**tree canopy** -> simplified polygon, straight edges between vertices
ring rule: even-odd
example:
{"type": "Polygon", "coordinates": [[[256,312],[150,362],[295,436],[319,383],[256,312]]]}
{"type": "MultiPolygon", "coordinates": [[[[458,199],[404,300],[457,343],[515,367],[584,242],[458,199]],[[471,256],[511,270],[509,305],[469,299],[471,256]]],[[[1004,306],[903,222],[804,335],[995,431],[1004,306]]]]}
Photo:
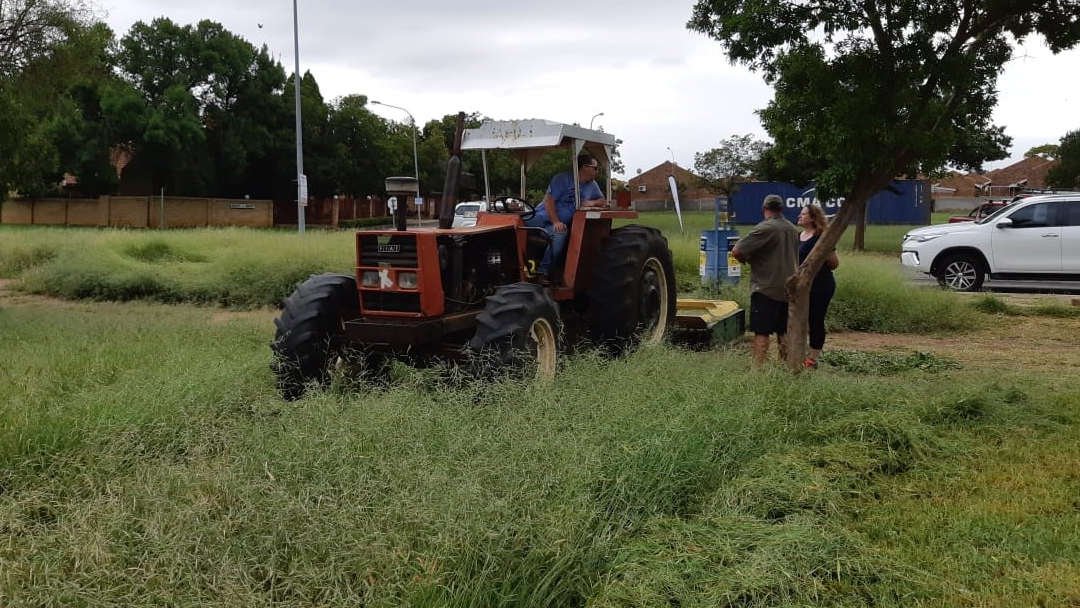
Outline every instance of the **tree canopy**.
{"type": "Polygon", "coordinates": [[[1059,146],[1055,144],[1043,144],[1041,145],[1032,147],[1025,152],[1024,157],[1027,158],[1038,157],[1048,159],[1053,159],[1058,157],[1059,146]]]}
{"type": "Polygon", "coordinates": [[[78,100],[69,99],[65,94],[70,87],[79,87],[97,79],[107,78],[110,71],[108,52],[112,34],[107,26],[93,21],[93,12],[84,3],[64,0],[13,0],[0,2],[0,140],[0,191],[6,192],[13,187],[30,194],[41,193],[56,185],[63,172],[64,151],[60,150],[53,139],[73,121],[78,121],[78,100]]]}
{"type": "Polygon", "coordinates": [[[728,196],[737,188],[737,181],[754,176],[764,153],[769,149],[769,144],[755,139],[751,134],[735,135],[719,142],[719,146],[704,152],[696,153],[694,167],[702,186],[711,192],[728,196]]]}
{"type": "Polygon", "coordinates": [[[1059,163],[1048,171],[1046,178],[1047,185],[1057,188],[1080,188],[1080,130],[1074,130],[1062,137],[1057,148],[1057,156],[1059,163]]]}
{"type": "MultiPolygon", "coordinates": [[[[815,176],[820,195],[845,195],[846,203],[788,287],[794,306],[789,334],[796,343],[805,339],[805,303],[811,279],[852,218],[862,213],[869,198],[897,176],[928,174],[946,165],[977,169],[983,161],[1003,158],[1010,138],[990,120],[997,99],[997,79],[1016,42],[1034,34],[1043,36],[1054,53],[1073,46],[1080,40],[1080,0],[998,0],[986,3],[967,0],[876,0],[821,2],[774,0],[697,0],[688,27],[720,42],[730,60],[761,72],[774,89],[773,101],[760,111],[761,121],[774,142],[773,159],[780,170],[793,159],[803,159],[819,168],[815,176]]],[[[789,351],[793,364],[804,352],[797,346],[789,351]]]]}
{"type": "MultiPolygon", "coordinates": [[[[291,199],[295,197],[294,78],[268,53],[209,19],[185,26],[165,17],[135,24],[118,39],[83,0],[3,0],[0,4],[0,189],[31,197],[55,193],[65,172],[75,175],[83,196],[127,192],[181,195],[291,199]],[[115,162],[124,157],[123,185],[115,162]]],[[[370,112],[367,95],[357,94],[326,100],[310,71],[300,77],[304,163],[311,195],[322,198],[337,194],[361,196],[382,193],[386,176],[414,174],[413,124],[387,120],[370,112]]],[[[441,192],[455,125],[455,114],[416,127],[416,162],[423,194],[441,192]]],[[[508,153],[493,151],[487,157],[493,193],[518,193],[520,175],[517,160],[508,153]]],[[[571,161],[556,154],[535,163],[528,176],[528,189],[541,191],[555,172],[565,170],[571,161]]],[[[476,194],[483,190],[481,154],[468,151],[464,168],[477,176],[476,194]]],[[[466,126],[477,127],[485,118],[473,112],[466,126]]]]}

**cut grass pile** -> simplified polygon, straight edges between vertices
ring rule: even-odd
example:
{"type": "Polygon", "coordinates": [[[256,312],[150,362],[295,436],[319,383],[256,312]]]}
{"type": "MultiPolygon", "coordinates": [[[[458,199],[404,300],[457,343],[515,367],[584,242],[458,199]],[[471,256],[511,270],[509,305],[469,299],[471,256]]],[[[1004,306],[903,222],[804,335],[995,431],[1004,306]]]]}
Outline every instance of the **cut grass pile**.
{"type": "Polygon", "coordinates": [[[276,398],[268,370],[270,314],[256,311],[212,322],[210,310],[142,303],[0,308],[0,595],[0,605],[588,606],[904,606],[954,604],[962,589],[976,605],[1007,605],[1014,599],[1064,601],[1075,596],[1075,557],[1080,551],[1075,500],[1080,484],[1067,457],[1078,443],[1076,378],[996,369],[982,374],[945,367],[931,374],[915,366],[872,377],[830,368],[794,377],[777,368],[751,372],[743,349],[694,353],[658,346],[614,362],[580,353],[562,370],[555,385],[513,382],[472,386],[436,369],[405,375],[385,390],[346,386],[290,404],[276,398]],[[1007,444],[1020,435],[1029,440],[1011,448],[1059,463],[1056,468],[1023,470],[1057,486],[1026,512],[1022,536],[1012,515],[973,512],[957,488],[963,465],[989,453],[1008,460],[1007,444]],[[952,498],[924,506],[912,493],[952,498]]]}
{"type": "Polygon", "coordinates": [[[1002,314],[1016,316],[1039,316],[1061,318],[1080,318],[1080,307],[1072,306],[1066,306],[1059,302],[1051,302],[1041,303],[1029,306],[1017,306],[1009,304],[999,297],[988,295],[983,295],[970,303],[971,307],[981,312],[992,314],[1002,314]]]}
{"type": "MultiPolygon", "coordinates": [[[[15,286],[25,291],[69,299],[132,300],[218,304],[238,308],[277,306],[309,274],[325,272],[350,272],[355,254],[352,231],[313,231],[303,237],[289,232],[242,229],[216,229],[153,231],[0,227],[0,278],[15,279],[15,286]]],[[[931,289],[910,289],[894,257],[845,253],[836,275],[839,287],[827,321],[833,330],[929,333],[964,328],[966,311],[954,294],[931,289]]],[[[679,292],[735,301],[745,308],[749,305],[749,268],[740,284],[711,293],[700,286],[698,263],[700,228],[680,233],[671,214],[647,213],[638,221],[663,229],[673,253],[679,292]]],[[[703,224],[706,214],[688,214],[688,221],[703,224]]]]}

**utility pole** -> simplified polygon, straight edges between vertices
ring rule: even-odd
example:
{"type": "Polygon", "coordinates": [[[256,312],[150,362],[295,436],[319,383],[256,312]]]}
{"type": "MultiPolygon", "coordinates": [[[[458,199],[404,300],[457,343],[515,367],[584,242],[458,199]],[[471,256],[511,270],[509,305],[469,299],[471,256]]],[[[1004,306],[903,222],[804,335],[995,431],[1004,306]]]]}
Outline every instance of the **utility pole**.
{"type": "Polygon", "coordinates": [[[301,104],[301,77],[299,63],[298,20],[297,0],[293,0],[294,16],[294,44],[295,58],[294,81],[295,103],[295,124],[297,183],[297,196],[298,230],[299,234],[305,234],[305,210],[307,199],[307,185],[303,167],[301,104]]]}

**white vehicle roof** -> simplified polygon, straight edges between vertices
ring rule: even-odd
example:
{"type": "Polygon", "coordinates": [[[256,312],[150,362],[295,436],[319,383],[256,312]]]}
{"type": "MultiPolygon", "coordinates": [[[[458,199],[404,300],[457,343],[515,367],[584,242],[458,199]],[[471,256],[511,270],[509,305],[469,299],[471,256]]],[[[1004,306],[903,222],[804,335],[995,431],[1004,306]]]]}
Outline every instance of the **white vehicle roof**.
{"type": "MultiPolygon", "coordinates": [[[[512,152],[522,165],[523,171],[520,195],[524,198],[525,190],[524,173],[546,152],[553,148],[566,148],[572,151],[572,159],[584,151],[598,160],[602,165],[610,167],[612,154],[617,138],[607,133],[542,119],[522,119],[524,120],[489,121],[476,128],[463,130],[461,150],[479,150],[483,153],[485,194],[491,199],[487,176],[486,150],[507,150],[512,152]]],[[[611,198],[610,172],[608,174],[607,197],[611,198]]],[[[580,193],[575,180],[575,196],[580,205],[580,193]]],[[[572,162],[574,177],[578,177],[576,163],[572,162]]]]}
{"type": "Polygon", "coordinates": [[[462,138],[462,150],[482,150],[503,149],[513,151],[528,167],[547,150],[558,147],[573,148],[576,156],[583,149],[606,165],[610,163],[610,150],[615,146],[616,138],[611,134],[542,119],[526,119],[503,121],[489,121],[474,129],[465,129],[462,138]]]}
{"type": "Polygon", "coordinates": [[[1075,192],[1073,193],[1065,193],[1043,194],[1033,195],[1017,200],[1009,205],[1007,206],[1011,207],[1032,202],[1047,201],[1057,201],[1061,200],[1070,201],[1080,198],[1080,192],[1075,192]]]}

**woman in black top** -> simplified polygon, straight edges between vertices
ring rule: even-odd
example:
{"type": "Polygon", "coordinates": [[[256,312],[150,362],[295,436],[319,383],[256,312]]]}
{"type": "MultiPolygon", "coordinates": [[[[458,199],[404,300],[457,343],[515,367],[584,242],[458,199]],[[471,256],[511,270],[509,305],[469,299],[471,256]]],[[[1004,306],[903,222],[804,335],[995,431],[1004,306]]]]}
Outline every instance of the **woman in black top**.
{"type": "MultiPolygon", "coordinates": [[[[840,264],[835,250],[829,254],[812,283],[809,304],[809,339],[810,351],[805,363],[805,367],[816,368],[825,340],[825,317],[836,287],[833,271],[840,264]]],[[[799,260],[801,264],[816,244],[827,223],[824,213],[820,206],[808,205],[801,210],[797,223],[803,230],[800,235],[799,260]]]]}

